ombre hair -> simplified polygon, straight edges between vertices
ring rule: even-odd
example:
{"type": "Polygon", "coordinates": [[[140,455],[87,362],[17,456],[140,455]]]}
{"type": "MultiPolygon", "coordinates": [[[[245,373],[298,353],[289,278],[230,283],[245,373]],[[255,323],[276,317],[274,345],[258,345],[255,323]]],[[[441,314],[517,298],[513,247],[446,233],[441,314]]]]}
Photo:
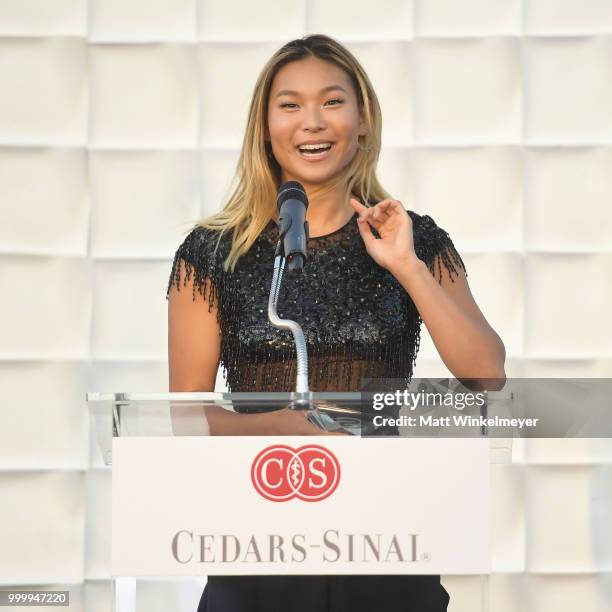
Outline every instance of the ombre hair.
{"type": "Polygon", "coordinates": [[[199,222],[202,227],[220,231],[219,240],[225,231],[233,230],[232,246],[224,264],[224,270],[233,270],[239,258],[248,251],[256,239],[276,213],[276,196],[281,183],[281,169],[271,153],[271,144],[266,139],[268,106],[271,87],[274,79],[279,70],[288,63],[312,57],[330,62],[344,70],[350,78],[357,97],[359,109],[363,114],[367,130],[365,136],[359,136],[359,146],[352,160],[334,180],[310,192],[310,198],[319,196],[342,184],[346,184],[345,205],[352,193],[366,205],[390,197],[376,178],[376,168],[381,146],[382,118],[379,103],[368,76],[356,58],[340,43],[325,35],[310,35],[287,43],[270,58],[259,75],[253,91],[243,143],[234,178],[235,187],[223,209],[199,222]]]}

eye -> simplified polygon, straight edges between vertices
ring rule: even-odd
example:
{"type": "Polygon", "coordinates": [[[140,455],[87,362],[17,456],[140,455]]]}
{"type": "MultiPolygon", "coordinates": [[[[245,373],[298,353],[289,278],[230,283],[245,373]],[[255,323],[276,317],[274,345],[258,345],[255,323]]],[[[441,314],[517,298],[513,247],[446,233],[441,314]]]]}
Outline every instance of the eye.
{"type": "Polygon", "coordinates": [[[298,105],[294,103],[293,103],[283,103],[279,105],[281,107],[279,108],[283,108],[294,107],[298,105]]]}
{"type": "Polygon", "coordinates": [[[339,98],[335,98],[328,101],[327,104],[334,106],[341,104],[344,102],[344,99],[339,98]],[[332,104],[333,103],[335,104],[332,104]]]}

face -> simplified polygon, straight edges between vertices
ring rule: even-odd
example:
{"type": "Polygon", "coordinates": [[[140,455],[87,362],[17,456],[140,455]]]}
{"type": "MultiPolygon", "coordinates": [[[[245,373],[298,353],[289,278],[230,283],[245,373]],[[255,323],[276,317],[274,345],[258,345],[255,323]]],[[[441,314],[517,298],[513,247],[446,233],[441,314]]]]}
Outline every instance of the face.
{"type": "Polygon", "coordinates": [[[268,107],[268,134],[274,156],[281,168],[283,181],[295,180],[303,184],[306,189],[323,184],[332,179],[350,163],[357,150],[358,136],[366,134],[366,128],[350,78],[340,67],[315,57],[288,63],[280,69],[272,83],[268,107]]]}

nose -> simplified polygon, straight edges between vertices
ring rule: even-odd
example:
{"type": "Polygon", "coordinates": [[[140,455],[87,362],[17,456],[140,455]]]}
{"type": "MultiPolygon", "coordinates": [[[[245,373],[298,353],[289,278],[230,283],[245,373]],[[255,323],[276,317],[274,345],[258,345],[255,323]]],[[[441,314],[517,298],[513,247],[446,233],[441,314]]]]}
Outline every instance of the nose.
{"type": "Polygon", "coordinates": [[[326,126],[322,112],[318,104],[316,104],[309,107],[304,114],[303,129],[309,132],[317,132],[323,130],[326,126]]]}

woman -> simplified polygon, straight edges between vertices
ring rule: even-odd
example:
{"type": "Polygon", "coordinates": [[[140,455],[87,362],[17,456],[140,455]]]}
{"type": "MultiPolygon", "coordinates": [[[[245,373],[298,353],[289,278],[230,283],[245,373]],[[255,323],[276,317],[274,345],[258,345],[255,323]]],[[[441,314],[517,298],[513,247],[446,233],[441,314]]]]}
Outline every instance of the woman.
{"type": "MultiPolygon", "coordinates": [[[[401,378],[409,382],[418,349],[420,324],[424,321],[445,364],[458,379],[475,379],[485,386],[488,379],[504,379],[504,346],[471,297],[462,261],[447,233],[428,216],[407,211],[383,189],[374,174],[381,144],[381,116],[378,101],[368,78],[356,59],[340,43],[318,34],[287,43],[269,60],[256,83],[237,172],[238,184],[223,210],[195,227],[176,252],[168,288],[170,391],[212,391],[220,362],[230,391],[290,391],[295,383],[295,353],[290,333],[272,327],[267,320],[267,303],[278,231],[275,201],[279,185],[290,180],[301,182],[308,194],[309,256],[302,275],[286,274],[279,298],[278,314],[301,323],[308,344],[310,389],[314,391],[358,391],[362,378],[401,378]]],[[[446,610],[449,598],[437,576],[250,576],[209,578],[198,612],[391,611],[439,612],[446,610]]],[[[255,414],[230,413],[221,409],[207,412],[212,434],[322,434],[300,411],[284,410],[255,414]]]]}

